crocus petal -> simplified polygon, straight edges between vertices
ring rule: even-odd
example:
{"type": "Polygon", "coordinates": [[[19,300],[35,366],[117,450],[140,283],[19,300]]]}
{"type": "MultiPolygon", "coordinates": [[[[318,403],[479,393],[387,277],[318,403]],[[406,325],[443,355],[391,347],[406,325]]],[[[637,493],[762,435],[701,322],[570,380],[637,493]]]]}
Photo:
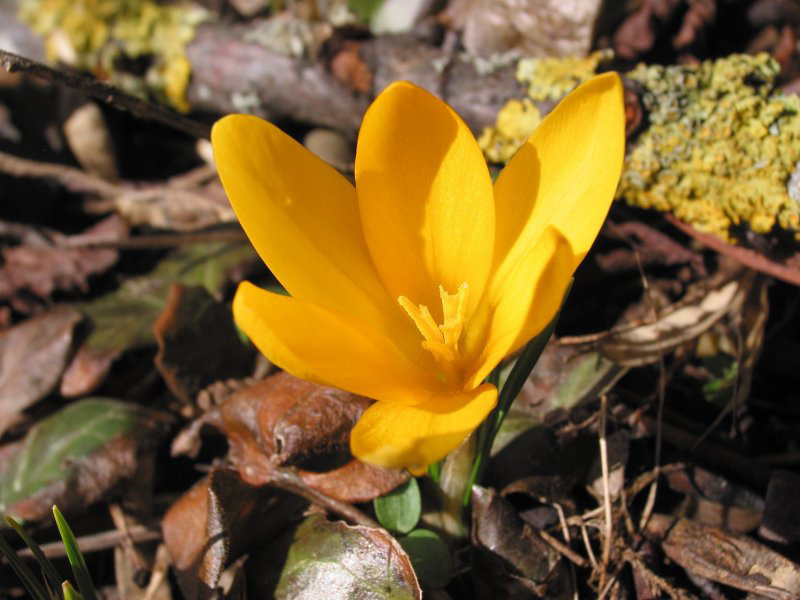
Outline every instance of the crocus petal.
{"type": "Polygon", "coordinates": [[[482,316],[471,323],[469,345],[481,356],[474,365],[475,375],[468,383],[478,381],[502,358],[522,346],[542,329],[556,313],[574,270],[590,248],[607,214],[620,176],[624,154],[624,111],[621,82],[616,74],[604,74],[584,83],[566,97],[545,119],[503,170],[494,185],[497,229],[492,275],[483,298],[482,316]],[[543,256],[548,256],[552,264],[543,263],[543,256]]]}
{"type": "MultiPolygon", "coordinates": [[[[281,368],[302,379],[336,387],[376,399],[413,404],[425,400],[425,395],[420,390],[438,389],[442,385],[435,378],[431,369],[413,363],[408,353],[399,350],[394,341],[383,332],[354,317],[325,308],[308,301],[265,291],[244,281],[237,290],[233,304],[234,320],[264,355],[281,368]]],[[[429,359],[418,344],[420,360],[429,359]]]]}
{"type": "Polygon", "coordinates": [[[471,432],[481,423],[496,404],[498,390],[490,384],[483,384],[475,390],[453,394],[432,395],[422,404],[411,406],[378,402],[366,410],[351,433],[350,445],[353,455],[368,463],[386,467],[407,468],[414,473],[420,473],[431,463],[440,459],[461,444],[471,432]]]}
{"type": "Polygon", "coordinates": [[[252,116],[232,115],[219,120],[212,129],[212,141],[217,168],[232,206],[241,224],[260,256],[291,295],[336,310],[359,316],[368,322],[379,323],[388,313],[387,306],[396,307],[396,300],[388,296],[378,278],[365,244],[354,188],[346,179],[272,124],[252,116]]]}
{"type": "MultiPolygon", "coordinates": [[[[547,226],[554,226],[568,240],[576,255],[588,253],[606,216],[620,177],[625,147],[625,122],[621,83],[617,74],[609,73],[593,78],[565,97],[545,119],[502,171],[494,184],[497,230],[493,271],[511,268],[532,247],[547,226]]],[[[502,274],[494,279],[502,280],[502,274]]]]}
{"type": "Polygon", "coordinates": [[[412,84],[400,82],[391,85],[376,99],[365,115],[359,136],[355,166],[356,187],[366,242],[383,283],[394,299],[404,295],[415,304],[425,304],[439,323],[441,318],[440,284],[451,295],[465,282],[469,287],[469,314],[481,296],[490,269],[494,240],[494,207],[490,177],[477,143],[466,125],[445,103],[412,84]]]}
{"type": "Polygon", "coordinates": [[[515,270],[508,274],[504,287],[504,292],[494,304],[482,303],[471,322],[465,344],[475,358],[464,388],[478,385],[500,361],[543,329],[557,313],[573,274],[582,257],[574,254],[568,241],[554,227],[549,227],[541,235],[536,245],[529,249],[529,254],[517,262],[515,270]]]}

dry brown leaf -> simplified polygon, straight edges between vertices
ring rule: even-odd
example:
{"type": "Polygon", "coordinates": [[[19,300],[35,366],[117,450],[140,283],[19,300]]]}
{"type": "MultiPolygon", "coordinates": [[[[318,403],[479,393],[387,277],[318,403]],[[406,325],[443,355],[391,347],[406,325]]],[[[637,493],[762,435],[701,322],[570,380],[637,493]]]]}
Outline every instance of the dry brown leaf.
{"type": "Polygon", "coordinates": [[[59,393],[66,398],[75,398],[87,395],[95,390],[103,381],[113,363],[121,354],[121,350],[93,349],[84,344],[79,348],[62,375],[59,393]]]}
{"type": "Polygon", "coordinates": [[[534,530],[519,517],[510,503],[493,490],[475,485],[472,496],[472,525],[471,540],[476,553],[475,558],[476,581],[483,597],[535,598],[548,597],[548,583],[557,579],[553,574],[560,564],[560,555],[539,537],[534,530]]]}
{"type": "Polygon", "coordinates": [[[173,394],[187,404],[192,402],[199,391],[214,381],[245,376],[252,362],[252,353],[242,344],[234,326],[230,310],[213,298],[205,288],[197,286],[188,286],[174,283],[170,286],[165,308],[152,328],[159,348],[155,363],[173,394]]]}
{"type": "Polygon", "coordinates": [[[629,366],[639,366],[657,362],[659,357],[686,342],[695,338],[709,329],[726,315],[740,308],[752,283],[752,277],[744,277],[711,288],[698,300],[690,304],[676,305],[660,313],[657,321],[632,328],[625,328],[602,339],[599,344],[599,350],[607,358],[619,364],[629,366]]]}
{"type": "Polygon", "coordinates": [[[350,430],[371,401],[351,393],[303,381],[285,373],[280,373],[232,395],[221,406],[206,417],[207,422],[221,430],[228,438],[231,461],[240,471],[245,481],[254,485],[269,484],[274,468],[286,465],[299,465],[305,468],[300,474],[309,486],[333,498],[346,502],[364,502],[390,491],[408,476],[402,471],[367,465],[346,467],[347,462],[358,462],[349,457],[348,445],[350,430]]]}
{"type": "Polygon", "coordinates": [[[77,236],[57,236],[55,246],[36,246],[20,245],[2,249],[4,263],[0,269],[0,300],[9,300],[14,308],[21,312],[30,312],[35,306],[25,294],[31,294],[41,299],[48,299],[54,291],[88,290],[88,278],[92,275],[104,272],[117,261],[119,251],[109,248],[69,248],[69,244],[78,241],[86,243],[117,240],[127,235],[127,227],[119,216],[113,214],[77,236]]]}
{"type": "Polygon", "coordinates": [[[20,324],[0,333],[0,428],[0,435],[19,418],[21,412],[53,391],[58,383],[70,352],[74,327],[82,318],[77,311],[63,307],[58,307],[50,311],[27,320],[20,324]]]}
{"type": "Polygon", "coordinates": [[[195,484],[167,511],[162,522],[164,540],[171,554],[181,588],[186,598],[202,598],[210,596],[226,564],[246,551],[257,542],[265,543],[298,518],[307,503],[301,498],[274,488],[251,485],[242,480],[236,471],[229,469],[218,469],[195,484]]]}
{"type": "Polygon", "coordinates": [[[773,600],[794,600],[800,597],[800,565],[795,564],[768,548],[744,536],[732,534],[718,528],[705,525],[686,519],[677,519],[664,515],[653,515],[647,525],[647,531],[650,535],[661,539],[662,548],[667,556],[692,574],[773,600]]]}
{"type": "Polygon", "coordinates": [[[235,216],[219,181],[215,180],[200,188],[191,190],[167,185],[155,185],[143,186],[137,189],[123,188],[113,197],[114,208],[132,225],[145,225],[161,229],[180,231],[190,231],[229,222],[235,222],[235,216]]]}

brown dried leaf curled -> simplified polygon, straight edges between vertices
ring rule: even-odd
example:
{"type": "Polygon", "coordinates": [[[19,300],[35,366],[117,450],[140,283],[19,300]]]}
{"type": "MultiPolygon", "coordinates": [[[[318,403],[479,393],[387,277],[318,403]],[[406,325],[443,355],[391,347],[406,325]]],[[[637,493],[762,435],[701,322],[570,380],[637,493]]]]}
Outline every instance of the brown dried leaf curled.
{"type": "Polygon", "coordinates": [[[201,598],[210,597],[221,573],[229,562],[248,550],[256,543],[269,541],[285,527],[297,519],[307,503],[297,496],[266,486],[254,486],[244,482],[238,473],[231,469],[218,469],[198,482],[170,507],[163,519],[162,528],[165,543],[169,549],[182,591],[187,598],[201,598]]]}
{"type": "Polygon", "coordinates": [[[475,486],[472,495],[472,544],[476,551],[476,579],[484,589],[484,597],[538,598],[548,595],[548,586],[556,577],[560,561],[560,555],[539,537],[532,528],[518,516],[509,502],[493,490],[475,486]]]}
{"type": "Polygon", "coordinates": [[[208,415],[208,422],[222,431],[228,438],[231,461],[240,471],[244,480],[255,485],[269,483],[272,472],[277,466],[300,465],[308,469],[299,473],[309,486],[333,498],[347,502],[363,502],[388,492],[409,476],[403,471],[367,465],[349,457],[348,447],[350,430],[371,401],[351,393],[303,381],[286,373],[280,373],[230,396],[218,410],[208,415]]]}
{"type": "Polygon", "coordinates": [[[152,328],[159,348],[155,363],[173,394],[185,403],[191,403],[198,392],[211,383],[218,380],[244,376],[250,368],[252,355],[241,342],[235,329],[230,311],[221,303],[215,300],[204,287],[172,284],[169,289],[166,305],[152,328]]]}
{"type": "Polygon", "coordinates": [[[84,243],[117,240],[127,234],[127,227],[119,216],[113,215],[92,226],[80,235],[70,236],[56,235],[58,245],[19,245],[2,249],[3,262],[0,272],[0,300],[9,300],[14,308],[22,312],[30,312],[34,306],[24,294],[31,294],[41,299],[48,299],[55,291],[88,290],[88,277],[105,271],[118,260],[118,251],[111,248],[71,248],[68,244],[79,241],[84,243]]]}

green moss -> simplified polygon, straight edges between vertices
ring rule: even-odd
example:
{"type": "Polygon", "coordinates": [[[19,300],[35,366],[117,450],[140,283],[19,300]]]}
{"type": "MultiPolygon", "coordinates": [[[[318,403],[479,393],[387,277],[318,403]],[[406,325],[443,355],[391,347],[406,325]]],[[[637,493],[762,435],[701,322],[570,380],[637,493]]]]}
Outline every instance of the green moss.
{"type": "Polygon", "coordinates": [[[787,184],[800,159],[800,98],[776,92],[774,85],[780,67],[766,54],[755,56],[735,55],[716,61],[707,61],[698,66],[639,66],[628,74],[629,79],[641,85],[644,91],[642,98],[650,123],[627,156],[618,195],[633,205],[666,211],[702,230],[731,241],[730,226],[744,224],[759,234],[769,232],[775,226],[797,233],[800,229],[800,204],[788,194],[787,184]]]}
{"type": "Polygon", "coordinates": [[[207,12],[195,5],[158,3],[152,0],[18,0],[19,18],[44,38],[50,59],[58,58],[72,65],[92,71],[130,92],[141,95],[149,91],[183,111],[188,110],[185,94],[190,74],[190,65],[185,53],[185,47],[193,38],[196,26],[207,18],[207,12]],[[118,60],[146,58],[148,66],[143,77],[137,77],[117,70],[118,60]]]}

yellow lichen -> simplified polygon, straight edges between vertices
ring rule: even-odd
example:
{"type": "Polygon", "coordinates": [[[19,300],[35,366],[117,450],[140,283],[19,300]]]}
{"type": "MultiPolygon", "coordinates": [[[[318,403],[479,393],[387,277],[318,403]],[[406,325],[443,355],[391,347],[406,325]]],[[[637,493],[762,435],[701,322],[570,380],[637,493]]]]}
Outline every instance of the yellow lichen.
{"type": "Polygon", "coordinates": [[[498,114],[495,127],[486,127],[478,141],[485,155],[489,161],[499,163],[507,161],[530,135],[541,120],[541,113],[529,98],[525,98],[521,100],[511,99],[498,114]]]}
{"type": "Polygon", "coordinates": [[[58,58],[75,66],[91,70],[134,94],[142,95],[148,91],[167,101],[180,110],[185,111],[189,108],[185,96],[190,74],[190,65],[185,52],[186,45],[192,40],[196,26],[207,18],[207,12],[196,5],[184,4],[164,4],[149,0],[19,0],[18,7],[20,19],[45,38],[46,48],[51,59],[58,58]],[[146,70],[141,78],[127,74],[117,66],[121,60],[142,60],[146,70]]]}
{"type": "Polygon", "coordinates": [[[586,57],[544,58],[521,59],[517,65],[516,76],[519,81],[528,85],[529,98],[509,100],[497,115],[495,126],[485,128],[478,141],[487,159],[492,162],[499,163],[507,162],[538,125],[542,117],[541,112],[534,102],[555,101],[594,75],[600,62],[610,57],[609,51],[597,51],[586,57]]]}
{"type": "MultiPolygon", "coordinates": [[[[634,142],[625,163],[617,197],[640,207],[669,212],[701,230],[733,242],[732,226],[744,226],[757,233],[766,233],[777,227],[790,231],[800,240],[800,98],[782,94],[774,88],[779,66],[766,55],[735,55],[715,61],[707,61],[698,66],[682,65],[666,67],[640,65],[626,76],[640,87],[647,120],[645,129],[634,142]]],[[[585,59],[540,59],[519,61],[517,77],[529,85],[530,98],[509,101],[498,114],[495,126],[485,129],[478,141],[488,160],[499,164],[509,160],[542,118],[535,103],[559,97],[593,74],[604,54],[596,53],[585,59]]]]}
{"type": "Polygon", "coordinates": [[[702,230],[732,241],[731,226],[746,225],[754,232],[767,233],[777,226],[797,233],[800,228],[800,204],[789,195],[787,185],[800,160],[800,98],[781,94],[773,88],[780,67],[766,55],[751,56],[736,55],[716,61],[707,61],[698,66],[639,66],[627,76],[644,90],[642,98],[650,124],[635,142],[627,158],[617,196],[636,206],[666,211],[702,230]]]}
{"type": "Polygon", "coordinates": [[[599,50],[585,57],[537,58],[522,59],[518,62],[516,76],[519,81],[528,84],[528,95],[533,101],[558,100],[576,87],[596,74],[596,69],[600,63],[609,59],[612,55],[611,50],[599,50]]]}

